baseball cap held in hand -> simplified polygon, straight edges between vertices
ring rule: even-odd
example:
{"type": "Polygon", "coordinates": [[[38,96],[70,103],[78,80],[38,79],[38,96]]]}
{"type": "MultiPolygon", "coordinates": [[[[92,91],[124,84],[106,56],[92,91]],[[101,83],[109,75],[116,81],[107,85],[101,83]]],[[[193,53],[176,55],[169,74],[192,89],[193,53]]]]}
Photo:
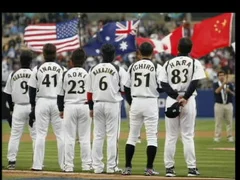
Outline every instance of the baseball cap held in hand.
{"type": "Polygon", "coordinates": [[[165,111],[165,115],[169,118],[176,118],[178,115],[179,117],[179,115],[181,111],[180,106],[182,105],[178,102],[175,102],[173,105],[167,108],[167,111],[165,111]]]}

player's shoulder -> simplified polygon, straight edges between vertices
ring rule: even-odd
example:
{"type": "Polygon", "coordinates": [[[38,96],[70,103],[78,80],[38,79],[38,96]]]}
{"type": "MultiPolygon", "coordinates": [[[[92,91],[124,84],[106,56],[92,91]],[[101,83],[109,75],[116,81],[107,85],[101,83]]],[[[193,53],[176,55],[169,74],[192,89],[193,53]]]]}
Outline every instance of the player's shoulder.
{"type": "Polygon", "coordinates": [[[61,65],[62,68],[64,72],[68,70],[67,68],[61,65]]]}
{"type": "Polygon", "coordinates": [[[32,71],[36,71],[39,67],[41,65],[37,65],[33,67],[32,70],[32,71]]]}
{"type": "Polygon", "coordinates": [[[9,79],[11,79],[15,74],[18,70],[14,70],[16,71],[11,71],[8,76],[9,79]]]}
{"type": "Polygon", "coordinates": [[[57,62],[53,62],[51,63],[55,63],[53,64],[59,67],[64,71],[66,71],[68,69],[64,67],[64,66],[57,62]]]}
{"type": "Polygon", "coordinates": [[[125,68],[124,68],[120,66],[119,67],[119,71],[123,71],[126,72],[125,68]]]}
{"type": "Polygon", "coordinates": [[[80,68],[82,72],[87,73],[88,73],[86,69],[82,67],[80,68]]]}
{"type": "Polygon", "coordinates": [[[136,62],[134,62],[130,64],[128,68],[128,70],[131,69],[136,62]]]}
{"type": "Polygon", "coordinates": [[[119,65],[118,65],[113,62],[109,63],[110,68],[111,66],[115,68],[114,69],[118,72],[120,72],[120,70],[121,70],[119,65]]]}
{"type": "Polygon", "coordinates": [[[198,69],[203,69],[204,71],[204,66],[202,64],[200,60],[196,59],[194,59],[194,66],[195,70],[198,69]]]}
{"type": "Polygon", "coordinates": [[[200,66],[202,66],[202,62],[201,64],[200,60],[194,58],[194,61],[195,65],[200,66]]]}
{"type": "Polygon", "coordinates": [[[89,69],[89,73],[90,73],[95,69],[101,65],[101,63],[94,65],[89,69]]]}
{"type": "Polygon", "coordinates": [[[162,66],[163,67],[165,68],[169,63],[171,59],[169,59],[165,61],[162,66]]]}
{"type": "Polygon", "coordinates": [[[8,75],[12,77],[13,77],[14,75],[24,72],[22,71],[27,69],[20,68],[18,69],[13,71],[8,75]]]}
{"type": "Polygon", "coordinates": [[[122,75],[126,75],[127,72],[123,67],[119,66],[119,74],[122,75]]]}
{"type": "Polygon", "coordinates": [[[128,68],[127,72],[131,74],[133,66],[135,65],[137,61],[136,62],[132,62],[128,68]]]}
{"type": "Polygon", "coordinates": [[[156,67],[156,71],[162,71],[163,67],[163,65],[162,65],[158,63],[157,63],[156,67]]]}
{"type": "Polygon", "coordinates": [[[155,62],[157,68],[162,68],[164,66],[160,64],[158,64],[160,63],[155,62]]]}

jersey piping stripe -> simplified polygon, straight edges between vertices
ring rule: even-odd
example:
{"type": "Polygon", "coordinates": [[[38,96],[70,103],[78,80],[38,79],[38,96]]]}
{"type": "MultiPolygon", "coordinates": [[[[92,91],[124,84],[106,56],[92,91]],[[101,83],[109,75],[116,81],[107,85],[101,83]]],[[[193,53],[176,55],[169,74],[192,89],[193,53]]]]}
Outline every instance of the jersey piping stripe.
{"type": "Polygon", "coordinates": [[[119,91],[121,91],[120,77],[119,72],[120,69],[118,65],[116,65],[113,63],[111,63],[115,68],[117,71],[119,79],[119,84],[118,82],[119,87],[119,91]]]}
{"type": "Polygon", "coordinates": [[[117,137],[116,146],[116,152],[115,167],[113,168],[116,168],[118,164],[118,161],[119,157],[118,159],[119,153],[118,143],[119,144],[120,129],[121,117],[120,119],[121,116],[120,111],[121,113],[120,109],[121,111],[121,103],[119,103],[119,107],[118,120],[117,124],[118,123],[117,135],[116,139],[117,137]]]}

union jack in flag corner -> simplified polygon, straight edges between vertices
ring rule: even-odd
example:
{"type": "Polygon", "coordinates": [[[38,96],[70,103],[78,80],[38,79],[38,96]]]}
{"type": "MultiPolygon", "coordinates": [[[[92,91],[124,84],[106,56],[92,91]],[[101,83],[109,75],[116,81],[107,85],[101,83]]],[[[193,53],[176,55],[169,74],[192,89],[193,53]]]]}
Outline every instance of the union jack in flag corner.
{"type": "Polygon", "coordinates": [[[106,43],[109,43],[114,45],[116,49],[116,55],[121,55],[136,51],[136,45],[135,38],[137,33],[137,29],[140,22],[140,20],[131,20],[129,21],[113,22],[105,24],[103,27],[97,34],[93,41],[91,41],[84,46],[84,49],[89,56],[92,55],[92,56],[99,55],[101,46],[106,43]]]}

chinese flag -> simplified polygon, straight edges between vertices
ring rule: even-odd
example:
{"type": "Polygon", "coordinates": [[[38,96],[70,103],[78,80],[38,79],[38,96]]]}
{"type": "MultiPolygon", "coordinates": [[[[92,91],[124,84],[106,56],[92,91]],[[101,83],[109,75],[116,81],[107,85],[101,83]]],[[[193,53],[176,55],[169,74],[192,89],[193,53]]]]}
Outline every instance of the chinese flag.
{"type": "Polygon", "coordinates": [[[192,38],[193,45],[191,53],[192,58],[199,58],[208,54],[214,50],[218,48],[221,48],[226,47],[231,45],[231,39],[232,19],[233,13],[224,13],[220,15],[201,21],[201,22],[194,25],[192,38]]]}

